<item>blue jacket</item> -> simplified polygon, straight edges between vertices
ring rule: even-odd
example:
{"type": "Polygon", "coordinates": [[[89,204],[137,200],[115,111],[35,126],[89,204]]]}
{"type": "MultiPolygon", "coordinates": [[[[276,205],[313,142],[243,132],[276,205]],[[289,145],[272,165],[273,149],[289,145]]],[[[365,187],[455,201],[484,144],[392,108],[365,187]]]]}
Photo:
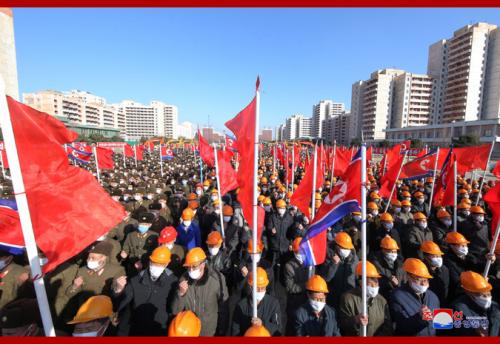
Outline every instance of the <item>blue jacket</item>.
{"type": "Polygon", "coordinates": [[[436,295],[429,288],[423,296],[423,301],[416,295],[408,284],[404,284],[404,285],[394,290],[389,304],[391,313],[391,317],[396,326],[394,334],[402,336],[434,336],[436,332],[431,321],[423,320],[420,311],[422,305],[426,305],[431,311],[440,308],[439,300],[436,295]]]}
{"type": "Polygon", "coordinates": [[[177,233],[176,244],[183,246],[190,250],[195,247],[201,247],[201,235],[199,226],[196,222],[192,222],[187,230],[183,223],[179,224],[177,228],[176,227],[177,233]]]}
{"type": "Polygon", "coordinates": [[[493,301],[491,307],[486,310],[481,308],[467,295],[461,295],[453,302],[451,308],[455,311],[463,312],[463,320],[459,327],[455,327],[453,331],[454,334],[460,336],[478,336],[477,324],[472,323],[472,321],[476,321],[480,324],[484,322],[487,318],[488,328],[487,333],[491,336],[498,337],[500,334],[500,307],[497,302],[493,301]]]}
{"type": "Polygon", "coordinates": [[[297,309],[295,313],[294,326],[296,336],[340,336],[340,331],[337,324],[335,309],[327,305],[326,304],[322,311],[319,320],[315,315],[312,308],[308,302],[297,309]]]}

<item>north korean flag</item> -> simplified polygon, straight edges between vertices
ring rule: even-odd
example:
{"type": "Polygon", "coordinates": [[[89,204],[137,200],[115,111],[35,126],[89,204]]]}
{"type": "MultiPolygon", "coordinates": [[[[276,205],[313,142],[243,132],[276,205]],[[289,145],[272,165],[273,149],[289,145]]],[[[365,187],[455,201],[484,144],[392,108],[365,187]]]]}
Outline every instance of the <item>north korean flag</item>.
{"type": "Polygon", "coordinates": [[[236,152],[237,150],[237,143],[236,138],[233,137],[227,134],[225,136],[225,144],[227,149],[231,151],[236,152]]]}
{"type": "Polygon", "coordinates": [[[431,152],[420,157],[418,157],[407,163],[403,167],[400,176],[401,179],[419,179],[430,176],[434,174],[435,159],[437,158],[437,149],[431,152]]]}
{"type": "Polygon", "coordinates": [[[80,150],[77,149],[70,145],[68,145],[67,148],[68,157],[75,161],[85,164],[87,164],[91,161],[92,153],[80,150]]]}
{"type": "Polygon", "coordinates": [[[168,160],[172,160],[174,156],[172,149],[166,146],[162,146],[161,149],[161,158],[163,161],[168,160]]]}

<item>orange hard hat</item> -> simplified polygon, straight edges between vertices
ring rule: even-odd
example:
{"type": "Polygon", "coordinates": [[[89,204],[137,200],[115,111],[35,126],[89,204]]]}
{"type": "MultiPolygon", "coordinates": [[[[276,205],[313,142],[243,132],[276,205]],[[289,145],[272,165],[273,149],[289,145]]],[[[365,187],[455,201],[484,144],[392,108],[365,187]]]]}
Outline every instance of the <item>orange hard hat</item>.
{"type": "Polygon", "coordinates": [[[198,200],[193,200],[188,202],[188,207],[193,210],[195,210],[199,208],[199,204],[198,200]]]}
{"type": "Polygon", "coordinates": [[[250,253],[262,253],[263,249],[263,243],[260,241],[257,242],[257,251],[255,252],[253,250],[253,240],[249,240],[248,243],[248,252],[250,253]]]}
{"type": "Polygon", "coordinates": [[[272,203],[271,199],[269,197],[265,197],[264,201],[263,202],[264,205],[271,205],[272,203]]]}
{"type": "Polygon", "coordinates": [[[287,191],[286,197],[290,199],[293,195],[293,193],[294,192],[290,191],[288,193],[287,191]]]}
{"type": "Polygon", "coordinates": [[[408,200],[403,200],[402,202],[401,200],[401,205],[404,206],[409,207],[411,206],[411,202],[408,200]]]}
{"type": "Polygon", "coordinates": [[[325,293],[329,293],[326,281],[320,276],[318,275],[314,275],[307,281],[306,286],[306,290],[314,292],[325,293]]]}
{"type": "Polygon", "coordinates": [[[418,277],[430,279],[430,278],[434,278],[429,274],[427,267],[420,259],[414,258],[409,258],[404,261],[403,266],[403,270],[409,273],[418,277]]]}
{"type": "MultiPolygon", "coordinates": [[[[269,282],[266,270],[261,267],[257,267],[257,287],[267,287],[269,283],[269,282]]],[[[248,282],[250,286],[253,286],[253,275],[251,271],[248,278],[248,282]]]]}
{"type": "Polygon", "coordinates": [[[398,250],[400,249],[397,243],[393,238],[388,235],[382,239],[380,243],[380,247],[383,249],[392,250],[398,250]]]}
{"type": "Polygon", "coordinates": [[[438,245],[432,241],[425,241],[421,244],[420,249],[421,251],[428,254],[437,255],[444,255],[444,253],[443,253],[438,245]]]}
{"type": "Polygon", "coordinates": [[[428,218],[421,212],[417,212],[413,215],[413,219],[416,220],[425,220],[428,218]]]}
{"type": "Polygon", "coordinates": [[[451,215],[444,209],[440,209],[437,213],[437,218],[439,219],[451,217],[451,215]]]}
{"type": "Polygon", "coordinates": [[[201,329],[201,321],[192,311],[188,310],[187,311],[183,311],[177,314],[170,324],[168,331],[168,336],[173,337],[196,337],[200,335],[201,329]]]}
{"type": "Polygon", "coordinates": [[[348,233],[344,232],[340,232],[336,234],[335,239],[336,244],[345,249],[353,249],[354,247],[352,240],[348,233]]]}
{"type": "Polygon", "coordinates": [[[498,241],[497,241],[495,249],[495,254],[500,254],[500,240],[498,241]]]}
{"type": "Polygon", "coordinates": [[[263,195],[259,195],[257,199],[259,203],[260,202],[263,202],[265,198],[265,196],[263,195]]]}
{"type": "Polygon", "coordinates": [[[194,214],[193,210],[189,208],[185,208],[183,211],[181,216],[182,220],[192,220],[193,216],[194,218],[194,214]]]}
{"type": "Polygon", "coordinates": [[[377,210],[379,209],[378,205],[374,202],[368,202],[367,207],[368,209],[373,210],[377,210]]]}
{"type": "Polygon", "coordinates": [[[297,237],[293,240],[292,247],[293,252],[298,253],[300,248],[300,244],[302,240],[302,237],[297,237]]]}
{"type": "Polygon", "coordinates": [[[153,251],[151,255],[150,256],[150,261],[154,263],[163,265],[167,265],[170,263],[171,259],[171,253],[169,249],[164,246],[160,246],[153,250],[153,251]]]}
{"type": "Polygon", "coordinates": [[[246,337],[270,337],[271,335],[269,331],[262,325],[258,326],[259,325],[253,325],[247,329],[244,335],[246,337]]]}
{"type": "Polygon", "coordinates": [[[110,317],[113,313],[113,307],[112,302],[109,296],[103,295],[97,295],[89,298],[81,305],[72,321],[69,321],[68,324],[75,324],[88,322],[93,321],[98,319],[110,317]]]}
{"type": "MultiPolygon", "coordinates": [[[[380,278],[382,277],[379,273],[376,267],[371,262],[367,261],[366,262],[366,273],[368,278],[380,278]]],[[[361,261],[357,264],[355,272],[357,276],[361,276],[362,274],[362,263],[361,261]]]]}
{"type": "Polygon", "coordinates": [[[195,193],[191,193],[187,196],[187,200],[190,201],[195,200],[197,199],[197,195],[195,193]]]}
{"type": "Polygon", "coordinates": [[[221,234],[217,231],[214,231],[210,232],[207,238],[206,243],[208,245],[218,245],[222,244],[223,240],[221,234]]]}
{"type": "Polygon", "coordinates": [[[391,205],[397,207],[401,207],[402,203],[398,200],[394,199],[391,201],[391,205]]]}
{"type": "Polygon", "coordinates": [[[380,199],[380,195],[379,194],[375,192],[371,192],[370,194],[370,198],[373,199],[380,199]]]}
{"type": "Polygon", "coordinates": [[[187,267],[196,265],[205,261],[207,257],[206,256],[205,252],[199,247],[194,247],[188,252],[185,258],[185,262],[183,266],[187,267]]]}
{"type": "Polygon", "coordinates": [[[175,228],[171,226],[167,226],[161,231],[158,239],[158,243],[161,244],[169,243],[170,242],[175,241],[175,240],[177,236],[177,232],[175,228]]]}
{"type": "Polygon", "coordinates": [[[461,285],[464,290],[474,293],[483,293],[488,292],[492,290],[492,286],[481,274],[471,271],[465,271],[461,273],[460,278],[461,285]]]}
{"type": "Polygon", "coordinates": [[[424,195],[422,192],[418,191],[414,193],[414,197],[418,198],[419,197],[423,197],[424,195]]]}
{"type": "Polygon", "coordinates": [[[470,243],[461,233],[452,231],[452,232],[447,233],[445,238],[445,242],[449,244],[461,245],[462,244],[468,244],[470,243]]]}
{"type": "Polygon", "coordinates": [[[380,220],[382,221],[389,222],[393,222],[393,218],[391,214],[386,212],[385,212],[380,215],[380,220]]]}
{"type": "Polygon", "coordinates": [[[223,208],[223,216],[233,216],[234,212],[233,213],[233,208],[229,205],[224,205],[223,208]]]}
{"type": "Polygon", "coordinates": [[[485,212],[482,207],[478,206],[472,206],[470,210],[472,212],[470,213],[477,214],[485,214],[485,212]]]}
{"type": "Polygon", "coordinates": [[[407,191],[403,191],[402,194],[403,197],[411,197],[411,194],[407,191]]]}
{"type": "Polygon", "coordinates": [[[286,208],[286,206],[287,206],[285,201],[281,199],[279,199],[276,203],[276,208],[286,208]]]}
{"type": "Polygon", "coordinates": [[[465,199],[461,201],[457,206],[458,209],[470,209],[471,207],[469,203],[465,202],[465,199]]]}

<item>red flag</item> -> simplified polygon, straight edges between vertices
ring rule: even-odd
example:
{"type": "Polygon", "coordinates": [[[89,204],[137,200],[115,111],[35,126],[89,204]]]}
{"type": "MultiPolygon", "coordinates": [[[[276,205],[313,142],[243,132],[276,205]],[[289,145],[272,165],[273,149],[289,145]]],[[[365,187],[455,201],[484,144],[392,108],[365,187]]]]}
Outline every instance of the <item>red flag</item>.
{"type": "Polygon", "coordinates": [[[136,148],[136,154],[138,162],[143,160],[143,152],[148,148],[144,145],[137,145],[136,148]]]}
{"type": "Polygon", "coordinates": [[[432,175],[434,171],[435,162],[437,155],[435,151],[420,157],[417,157],[404,165],[401,174],[400,178],[421,178],[432,175]]]}
{"type": "Polygon", "coordinates": [[[131,158],[129,157],[134,157],[134,152],[132,148],[129,144],[125,143],[124,145],[125,149],[125,156],[131,158]]]}
{"type": "MultiPolygon", "coordinates": [[[[446,182],[441,201],[441,206],[445,207],[446,206],[452,206],[456,203],[454,199],[456,186],[456,180],[454,172],[454,165],[456,160],[456,156],[452,153],[451,157],[445,177],[446,178],[446,182]]],[[[458,168],[458,162],[457,164],[457,170],[458,168]]]]}
{"type": "Polygon", "coordinates": [[[492,172],[494,176],[495,175],[498,178],[500,178],[500,161],[499,159],[496,163],[496,164],[492,172]]]}
{"type": "Polygon", "coordinates": [[[416,157],[417,158],[419,158],[427,154],[427,150],[425,149],[420,149],[417,154],[416,157]]]}
{"type": "Polygon", "coordinates": [[[342,147],[336,147],[336,151],[334,167],[334,175],[337,176],[342,176],[347,169],[351,161],[351,152],[348,150],[343,150],[342,147]]]}
{"type": "MultiPolygon", "coordinates": [[[[448,189],[454,190],[451,188],[455,187],[454,176],[454,166],[455,159],[454,150],[448,150],[448,153],[442,168],[440,176],[436,180],[436,186],[434,195],[432,203],[436,206],[440,205],[445,206],[442,202],[445,195],[445,191],[448,189]]],[[[448,193],[445,201],[449,204],[450,196],[448,193]]],[[[453,200],[453,196],[451,196],[452,204],[454,204],[453,200]]]]}
{"type": "Polygon", "coordinates": [[[484,170],[488,167],[486,167],[491,147],[491,144],[484,144],[484,145],[468,147],[454,148],[453,150],[456,156],[457,162],[457,173],[462,175],[471,170],[478,169],[484,170]]]}
{"type": "Polygon", "coordinates": [[[411,146],[411,140],[404,140],[406,141],[402,141],[399,145],[400,145],[400,149],[402,153],[403,152],[406,150],[409,150],[411,146]]]}
{"type": "Polygon", "coordinates": [[[226,134],[225,137],[225,142],[226,148],[232,151],[237,151],[237,143],[235,139],[236,138],[230,137],[230,136],[226,134]]]}
{"type": "MultiPolygon", "coordinates": [[[[491,211],[493,216],[491,224],[491,230],[493,237],[497,229],[498,223],[500,219],[500,183],[497,183],[494,187],[489,190],[484,196],[484,200],[488,205],[491,211]]],[[[497,165],[498,167],[498,162],[497,165]]]]}
{"type": "MultiPolygon", "coordinates": [[[[238,144],[240,163],[237,175],[237,179],[239,187],[238,199],[242,207],[244,218],[253,229],[253,205],[258,201],[254,199],[254,159],[257,152],[255,148],[256,116],[256,97],[240,112],[237,116],[225,123],[226,127],[230,129],[236,137],[238,144]]],[[[263,208],[258,207],[257,222],[257,227],[258,231],[257,235],[260,240],[264,223],[265,212],[263,208]]]]}
{"type": "Polygon", "coordinates": [[[98,165],[99,169],[113,169],[114,165],[113,156],[112,157],[113,152],[112,150],[100,147],[96,147],[96,152],[98,165]]]}
{"type": "MultiPolygon", "coordinates": [[[[113,227],[125,217],[126,213],[122,206],[108,195],[91,174],[82,169],[68,164],[66,153],[62,145],[73,141],[77,138],[77,134],[69,130],[59,121],[52,116],[38,111],[7,97],[11,120],[32,222],[37,245],[48,258],[48,263],[43,268],[44,274],[80,252],[113,227]]],[[[1,227],[0,233],[4,233],[6,229],[1,227]]]]}
{"type": "Polygon", "coordinates": [[[230,161],[232,152],[228,151],[224,151],[218,150],[217,153],[218,164],[220,184],[219,188],[222,196],[226,194],[230,191],[235,189],[238,187],[237,176],[235,171],[232,166],[230,161]]]}
{"type": "Polygon", "coordinates": [[[213,168],[215,164],[214,149],[208,143],[202,135],[199,129],[198,131],[199,147],[200,155],[203,161],[208,167],[213,168]]]}
{"type": "MultiPolygon", "coordinates": [[[[300,183],[297,189],[293,194],[291,200],[290,198],[290,203],[298,207],[303,214],[305,214],[311,221],[311,215],[309,211],[309,206],[311,202],[312,198],[312,193],[314,170],[314,165],[312,162],[307,169],[304,177],[300,183]]],[[[316,189],[322,186],[324,182],[324,177],[321,171],[321,160],[319,155],[317,161],[316,185],[316,189]]],[[[311,160],[313,161],[313,157],[311,160]]]]}
{"type": "MultiPolygon", "coordinates": [[[[393,163],[391,168],[387,170],[386,174],[381,178],[381,187],[379,193],[381,197],[389,198],[393,187],[397,180],[399,171],[404,160],[405,155],[400,153],[397,157],[398,159],[393,163]]],[[[396,198],[396,191],[393,194],[393,199],[396,198]]]]}

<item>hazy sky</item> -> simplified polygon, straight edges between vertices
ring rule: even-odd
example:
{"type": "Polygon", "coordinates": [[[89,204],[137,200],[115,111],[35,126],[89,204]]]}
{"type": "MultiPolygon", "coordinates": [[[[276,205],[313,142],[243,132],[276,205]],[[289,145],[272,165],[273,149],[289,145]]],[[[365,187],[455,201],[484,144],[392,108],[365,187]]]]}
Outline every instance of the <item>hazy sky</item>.
{"type": "Polygon", "coordinates": [[[481,21],[500,25],[500,9],[215,9],[14,9],[18,72],[21,93],[47,89],[64,90],[81,89],[105,97],[110,103],[131,99],[147,104],[154,99],[179,106],[179,120],[205,125],[208,121],[221,131],[224,123],[242,109],[252,99],[256,75],[261,76],[261,125],[274,127],[296,112],[310,116],[313,105],[323,98],[343,102],[350,108],[351,86],[354,81],[368,78],[371,72],[384,68],[399,68],[418,73],[426,73],[428,46],[438,40],[451,37],[454,31],[465,25],[481,21]]]}

